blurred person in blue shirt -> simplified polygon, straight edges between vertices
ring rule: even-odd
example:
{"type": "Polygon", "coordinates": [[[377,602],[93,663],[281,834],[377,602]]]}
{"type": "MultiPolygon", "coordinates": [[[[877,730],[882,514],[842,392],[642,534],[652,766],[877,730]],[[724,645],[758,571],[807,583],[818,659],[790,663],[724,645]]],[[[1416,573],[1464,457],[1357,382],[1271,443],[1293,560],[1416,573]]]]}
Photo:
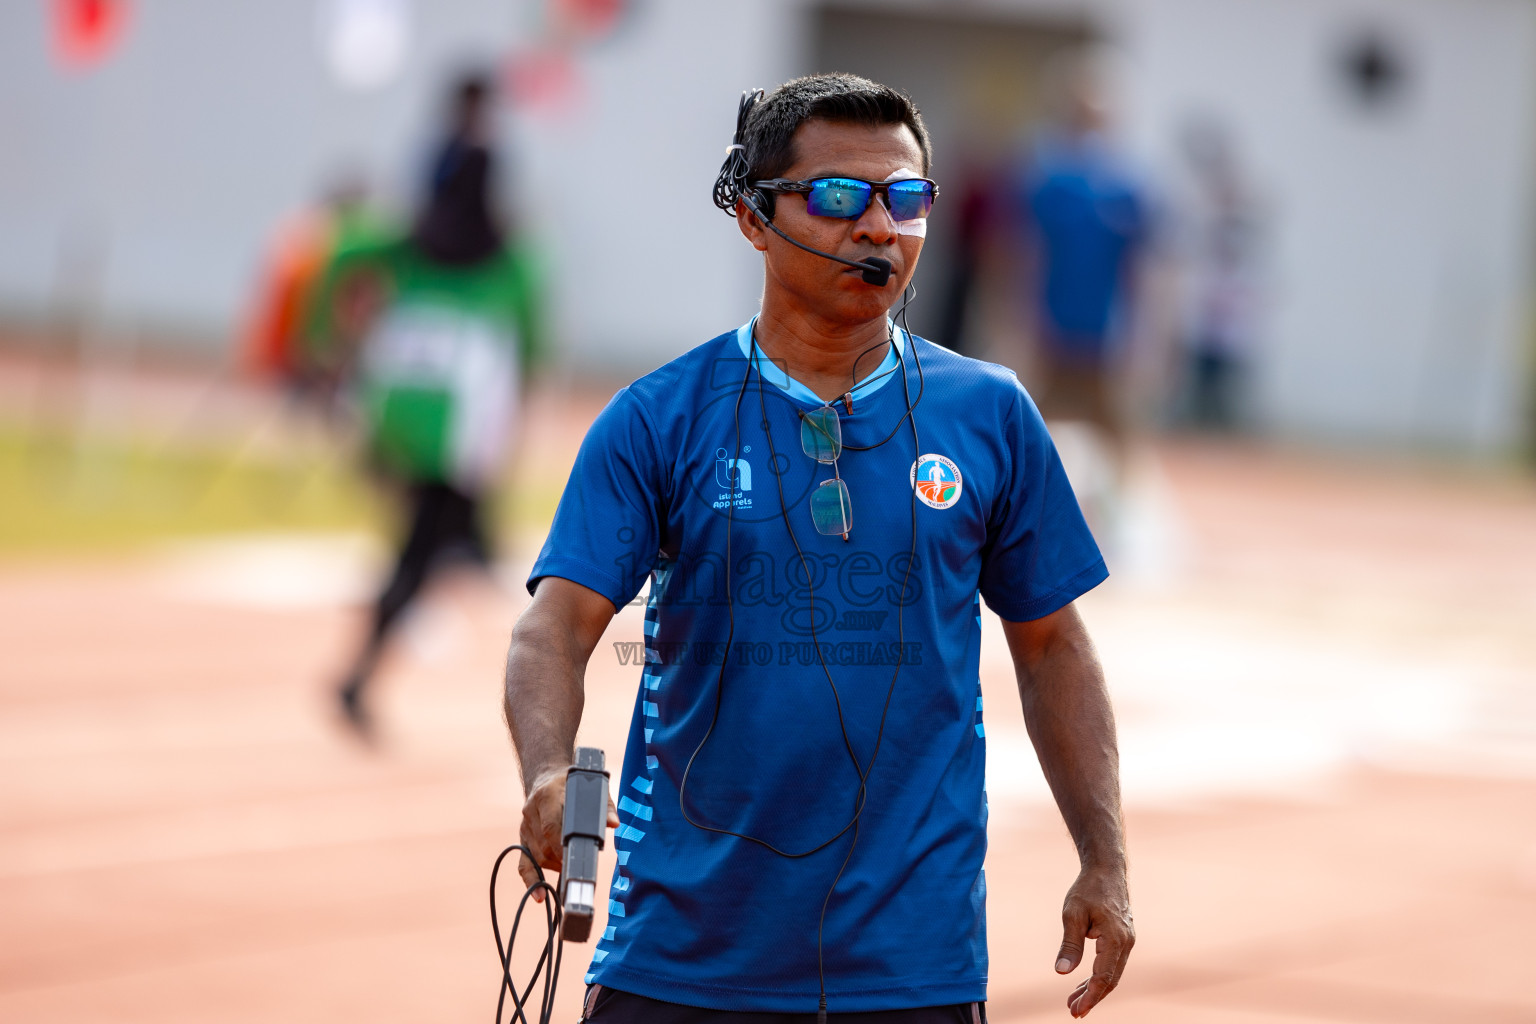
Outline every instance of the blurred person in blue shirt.
{"type": "MultiPolygon", "coordinates": [[[[542,867],[559,868],[564,789],[583,706],[587,662],[614,616],[650,584],[641,641],[627,647],[637,684],[627,745],[615,782],[615,861],[606,923],[589,972],[586,1019],[601,1024],[763,1024],[830,1012],[832,1019],[925,1024],[980,1021],[987,988],[985,730],[979,672],[983,600],[1002,617],[1030,734],[1082,862],[1065,903],[1057,972],[1076,969],[1089,936],[1098,940],[1092,975],[1067,997],[1073,1015],[1085,1014],[1116,986],[1132,944],[1113,722],[1101,670],[1073,601],[1108,575],[1036,407],[1013,373],[916,338],[888,317],[916,270],[935,193],[928,133],[910,98],[855,75],[812,75],[745,98],[714,199],[764,259],[760,312],[619,391],[587,433],[528,584],[533,600],[517,621],[507,661],[505,711],[527,793],[520,836],[542,867]]],[[[538,874],[526,859],[519,871],[531,886],[538,874]]]]}
{"type": "Polygon", "coordinates": [[[1052,121],[1033,138],[1015,176],[1017,206],[1023,230],[1026,299],[1030,303],[1040,372],[1039,404],[1046,420],[1084,420],[1101,430],[1123,468],[1129,428],[1117,387],[1118,365],[1135,310],[1136,279],[1149,234],[1148,204],[1144,189],[1110,137],[1105,89],[1096,67],[1087,58],[1075,56],[1057,64],[1053,78],[1055,109],[1052,121]]]}

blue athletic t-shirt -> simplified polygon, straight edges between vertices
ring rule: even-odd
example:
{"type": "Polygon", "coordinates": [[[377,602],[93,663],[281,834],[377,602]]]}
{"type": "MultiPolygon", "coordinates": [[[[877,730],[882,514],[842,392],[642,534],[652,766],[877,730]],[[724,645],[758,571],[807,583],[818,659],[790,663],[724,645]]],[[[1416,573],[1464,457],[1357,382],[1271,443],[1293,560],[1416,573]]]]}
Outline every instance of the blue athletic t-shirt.
{"type": "Polygon", "coordinates": [[[528,585],[553,575],[587,586],[622,608],[650,581],[642,645],[619,645],[617,655],[635,660],[640,683],[617,791],[620,820],[608,920],[586,980],[652,998],[721,1010],[813,1013],[818,1006],[817,929],[829,888],[823,945],[829,1011],[857,1012],[981,1001],[986,986],[984,733],[978,670],[982,598],[1005,620],[1026,622],[1057,610],[1103,580],[1107,574],[1044,425],[1014,373],[903,335],[838,412],[846,445],[884,444],[869,451],[845,450],[838,465],[853,505],[850,537],[821,535],[812,524],[809,493],[833,471],[803,453],[798,412],[823,403],[752,347],[751,323],[706,343],[619,391],[588,431],[528,585]],[[695,827],[680,811],[679,788],[690,761],[685,806],[695,822],[756,837],[790,853],[812,849],[840,831],[854,814],[860,781],[847,747],[866,768],[880,738],[857,827],[810,856],[788,860],[753,842],[695,827]],[[903,413],[922,394],[915,414],[918,448],[903,413]]]}
{"type": "Polygon", "coordinates": [[[1098,139],[1074,140],[1047,134],[1038,140],[1023,179],[1023,206],[1039,245],[1041,261],[1038,295],[1045,333],[1042,342],[1062,354],[1093,358],[1104,355],[1112,340],[1112,329],[1127,295],[1129,266],[1148,234],[1146,204],[1133,176],[1098,139]]]}

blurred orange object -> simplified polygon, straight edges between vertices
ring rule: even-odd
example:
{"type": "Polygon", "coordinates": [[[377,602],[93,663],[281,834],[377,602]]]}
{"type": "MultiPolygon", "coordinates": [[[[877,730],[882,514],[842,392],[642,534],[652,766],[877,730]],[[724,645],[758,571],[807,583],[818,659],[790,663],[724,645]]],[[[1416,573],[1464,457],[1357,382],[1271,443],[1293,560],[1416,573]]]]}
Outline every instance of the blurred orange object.
{"type": "Polygon", "coordinates": [[[83,69],[99,63],[110,53],[121,36],[130,6],[128,0],[54,0],[54,51],[59,62],[65,67],[83,69]]]}
{"type": "Polygon", "coordinates": [[[321,211],[308,211],[293,216],[280,227],[266,267],[251,320],[241,346],[240,363],[242,369],[259,377],[289,379],[299,370],[299,359],[303,356],[301,335],[307,299],[324,267],[331,249],[333,232],[326,216],[321,211]]]}

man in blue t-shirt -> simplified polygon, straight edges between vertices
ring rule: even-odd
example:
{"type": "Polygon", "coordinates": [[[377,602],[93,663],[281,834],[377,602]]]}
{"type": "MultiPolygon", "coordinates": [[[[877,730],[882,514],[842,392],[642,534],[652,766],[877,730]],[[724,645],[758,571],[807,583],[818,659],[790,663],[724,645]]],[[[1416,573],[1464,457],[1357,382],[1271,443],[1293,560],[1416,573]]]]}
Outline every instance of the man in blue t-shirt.
{"type": "Polygon", "coordinates": [[[528,585],[534,597],[513,630],[505,706],[527,793],[521,837],[545,867],[558,868],[565,770],[572,762],[588,658],[613,616],[649,583],[643,668],[617,791],[614,871],[607,922],[588,975],[586,1018],[604,1024],[725,1021],[764,1024],[817,1014],[905,1024],[980,1020],[986,995],[984,725],[978,673],[982,599],[999,614],[1014,658],[1027,726],[1083,863],[1066,899],[1059,973],[1077,968],[1087,937],[1097,940],[1092,976],[1068,997],[1073,1016],[1083,1015],[1116,985],[1132,945],[1113,721],[1101,671],[1072,602],[1107,576],[1036,408],[1011,372],[940,349],[886,319],[916,269],[933,194],[928,133],[905,95],[852,75],[817,75],[745,99],[715,198],[765,260],[760,314],[620,390],[589,430],[528,585]]]}

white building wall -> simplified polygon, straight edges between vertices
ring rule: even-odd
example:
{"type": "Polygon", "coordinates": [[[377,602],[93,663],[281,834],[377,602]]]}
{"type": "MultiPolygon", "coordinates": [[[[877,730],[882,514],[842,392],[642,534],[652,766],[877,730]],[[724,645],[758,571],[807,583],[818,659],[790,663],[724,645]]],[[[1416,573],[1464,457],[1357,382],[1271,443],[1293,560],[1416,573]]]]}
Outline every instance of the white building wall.
{"type": "MultiPolygon", "coordinates": [[[[1275,209],[1273,316],[1263,342],[1259,382],[1266,418],[1281,434],[1488,449],[1508,443],[1519,430],[1530,230],[1536,11],[1528,0],[975,0],[965,8],[1027,18],[1092,13],[1126,52],[1125,128],[1132,148],[1152,167],[1171,167],[1174,133],[1192,108],[1216,112],[1232,123],[1275,209]],[[1411,90],[1400,110],[1368,118],[1347,104],[1333,64],[1343,31],[1368,20],[1398,35],[1410,56],[1411,90]]],[[[376,94],[346,94],[328,79],[315,41],[314,0],[212,5],[193,0],[138,3],[125,45],[101,70],[64,77],[49,64],[43,5],[6,5],[0,28],[0,312],[43,312],[55,299],[61,246],[82,233],[105,238],[104,315],[120,325],[178,323],[225,335],[243,310],[262,247],[279,215],[311,195],[327,173],[349,161],[387,172],[403,188],[417,167],[442,76],[463,56],[490,56],[526,38],[531,27],[504,0],[438,0],[414,5],[417,35],[401,79],[376,94]]],[[[773,84],[804,69],[808,0],[642,0],[630,25],[581,56],[586,99],[566,117],[522,117],[509,125],[517,186],[527,218],[546,240],[557,275],[556,321],[573,361],[618,370],[651,367],[738,321],[756,305],[758,260],[708,198],[742,87],[773,84]]],[[[906,7],[943,12],[946,3],[904,0],[906,7]]]]}
{"type": "Polygon", "coordinates": [[[528,163],[532,201],[528,207],[560,270],[556,283],[562,330],[570,357],[578,362],[632,370],[653,367],[741,322],[757,308],[761,261],[741,237],[735,223],[711,204],[712,186],[734,129],[737,98],[744,88],[779,83],[797,72],[799,18],[771,16],[768,3],[663,0],[644,4],[644,15],[623,36],[590,52],[582,61],[588,89],[581,118],[555,121],[540,116],[521,122],[519,151],[528,163]]]}
{"type": "Polygon", "coordinates": [[[1138,150],[1165,169],[1180,119],[1192,110],[1212,110],[1237,129],[1242,147],[1270,195],[1276,228],[1271,322],[1260,352],[1260,395],[1268,419],[1285,434],[1485,448],[1508,443],[1519,433],[1525,374],[1520,370],[1530,269],[1529,254],[1536,7],[1522,0],[1135,0],[1121,10],[1132,81],[1129,127],[1138,150]],[[1344,38],[1364,24],[1378,26],[1401,44],[1407,59],[1407,92],[1393,108],[1372,112],[1348,101],[1335,63],[1344,38]]]}

